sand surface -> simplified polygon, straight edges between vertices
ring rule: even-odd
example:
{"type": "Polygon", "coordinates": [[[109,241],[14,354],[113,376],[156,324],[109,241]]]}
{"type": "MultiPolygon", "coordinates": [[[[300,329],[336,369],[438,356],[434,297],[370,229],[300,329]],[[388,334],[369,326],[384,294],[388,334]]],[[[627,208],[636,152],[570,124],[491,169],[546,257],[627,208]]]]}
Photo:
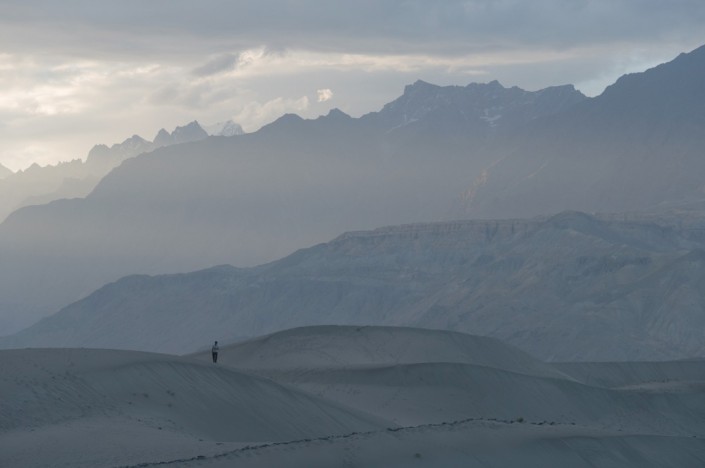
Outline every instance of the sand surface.
{"type": "Polygon", "coordinates": [[[95,349],[28,349],[0,351],[0,466],[34,467],[185,466],[401,467],[406,466],[620,466],[705,466],[705,383],[700,362],[546,364],[498,341],[456,333],[405,328],[325,326],[296,329],[221,348],[219,364],[213,365],[208,352],[187,356],[95,349]]]}

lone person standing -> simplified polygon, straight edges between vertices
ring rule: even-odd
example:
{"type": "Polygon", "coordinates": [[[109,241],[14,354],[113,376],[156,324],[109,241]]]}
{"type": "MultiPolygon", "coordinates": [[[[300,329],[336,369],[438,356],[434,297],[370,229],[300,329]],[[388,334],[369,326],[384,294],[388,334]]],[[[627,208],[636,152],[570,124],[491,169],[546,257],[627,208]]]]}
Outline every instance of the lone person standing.
{"type": "Polygon", "coordinates": [[[217,363],[219,347],[218,345],[218,341],[215,341],[214,345],[212,347],[212,357],[213,363],[217,363]]]}

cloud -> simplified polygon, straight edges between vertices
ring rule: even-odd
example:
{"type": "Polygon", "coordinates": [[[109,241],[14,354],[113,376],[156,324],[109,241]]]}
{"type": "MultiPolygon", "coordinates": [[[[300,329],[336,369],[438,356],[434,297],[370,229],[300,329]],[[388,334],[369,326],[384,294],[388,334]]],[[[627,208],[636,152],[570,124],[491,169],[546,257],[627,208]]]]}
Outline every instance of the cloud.
{"type": "Polygon", "coordinates": [[[233,69],[237,64],[239,60],[239,54],[228,53],[217,56],[213,58],[204,64],[197,67],[192,71],[192,74],[199,77],[210,76],[233,69]]]}
{"type": "Polygon", "coordinates": [[[255,102],[251,102],[244,106],[233,118],[237,122],[248,122],[242,127],[246,131],[253,131],[287,113],[301,113],[305,111],[309,108],[309,101],[308,97],[304,96],[297,99],[289,99],[281,97],[276,98],[263,103],[255,102]]]}
{"type": "Polygon", "coordinates": [[[333,98],[333,93],[331,89],[325,88],[323,89],[318,89],[317,92],[317,100],[320,104],[320,102],[324,102],[329,100],[333,98]]]}
{"type": "Polygon", "coordinates": [[[21,115],[60,115],[77,113],[85,110],[90,105],[83,94],[85,89],[100,85],[105,79],[105,73],[93,62],[78,62],[68,65],[51,60],[47,63],[40,63],[25,57],[19,58],[4,54],[0,59],[0,84],[4,92],[0,95],[0,111],[15,111],[21,115]]]}
{"type": "Polygon", "coordinates": [[[106,2],[31,0],[2,1],[3,14],[0,20],[0,43],[12,49],[109,55],[139,54],[173,58],[202,56],[204,50],[215,55],[213,68],[234,66],[234,56],[227,56],[227,50],[243,50],[263,45],[275,49],[298,49],[357,54],[398,54],[421,53],[459,55],[517,47],[579,47],[597,43],[628,42],[658,43],[666,39],[703,40],[702,24],[705,20],[705,2],[698,0],[537,0],[437,0],[364,0],[332,2],[321,0],[260,0],[256,2],[166,0],[106,2]]]}
{"type": "Polygon", "coordinates": [[[701,0],[427,0],[259,0],[255,2],[234,2],[230,0],[123,0],[118,2],[73,0],[0,0],[0,90],[0,141],[16,155],[53,155],[60,160],[84,155],[94,143],[115,143],[136,132],[148,137],[161,127],[173,127],[193,120],[216,121],[234,118],[249,132],[289,111],[313,118],[331,103],[335,88],[335,105],[353,116],[372,111],[398,96],[405,84],[421,79],[443,85],[499,79],[501,83],[533,90],[552,85],[571,83],[594,95],[621,74],[670,59],[705,42],[705,3],[701,0]],[[313,106],[302,98],[317,89],[313,106]],[[66,142],[67,133],[83,135],[72,139],[73,151],[66,142]]]}

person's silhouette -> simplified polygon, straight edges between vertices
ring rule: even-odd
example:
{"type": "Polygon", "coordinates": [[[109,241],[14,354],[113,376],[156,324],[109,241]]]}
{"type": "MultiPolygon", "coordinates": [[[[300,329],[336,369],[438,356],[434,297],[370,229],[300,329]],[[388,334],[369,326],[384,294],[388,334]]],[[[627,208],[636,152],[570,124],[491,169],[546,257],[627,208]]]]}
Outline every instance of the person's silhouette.
{"type": "Polygon", "coordinates": [[[213,346],[212,347],[212,357],[213,363],[217,363],[219,347],[218,345],[218,341],[215,341],[213,346]]]}

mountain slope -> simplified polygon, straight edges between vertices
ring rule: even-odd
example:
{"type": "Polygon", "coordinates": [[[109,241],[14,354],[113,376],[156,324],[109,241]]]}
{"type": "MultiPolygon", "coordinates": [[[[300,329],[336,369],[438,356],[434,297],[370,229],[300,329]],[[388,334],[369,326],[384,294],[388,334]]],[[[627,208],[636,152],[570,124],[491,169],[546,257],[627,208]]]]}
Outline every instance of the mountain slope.
{"type": "MultiPolygon", "coordinates": [[[[494,83],[461,87],[438,87],[421,81],[407,87],[404,94],[378,112],[355,119],[337,110],[312,121],[288,114],[257,132],[232,138],[214,138],[160,149],[128,161],[105,177],[87,198],[22,209],[0,224],[0,323],[10,332],[81,298],[106,283],[132,273],[152,274],[189,271],[223,263],[246,266],[274,260],[299,248],[323,242],[341,232],[387,225],[482,216],[517,218],[569,209],[590,212],[630,212],[634,210],[701,209],[705,204],[701,175],[705,170],[701,147],[705,146],[703,84],[705,80],[705,47],[649,71],[624,77],[597,98],[587,99],[568,85],[532,93],[494,83]]],[[[417,306],[414,319],[438,328],[471,327],[461,315],[433,320],[431,309],[468,307],[438,295],[417,306]]],[[[587,301],[589,309],[600,308],[592,326],[600,329],[612,320],[609,304],[587,301]]],[[[554,289],[550,294],[532,302],[531,307],[561,307],[567,294],[554,289]]],[[[481,298],[490,309],[511,307],[500,293],[481,298]]],[[[482,318],[472,329],[484,333],[497,333],[498,322],[482,318]]],[[[513,272],[515,282],[531,277],[529,270],[513,272]]],[[[626,291],[619,292],[630,310],[637,310],[626,291]]],[[[634,353],[641,347],[635,338],[624,352],[634,353]]],[[[668,344],[657,339],[648,346],[662,346],[668,358],[668,344]]],[[[572,286],[558,280],[556,271],[552,277],[565,291],[572,286]]],[[[281,325],[296,326],[307,322],[291,320],[281,325]]],[[[473,296],[463,285],[454,285],[466,295],[473,296]]],[[[273,331],[252,327],[251,333],[273,331]]],[[[517,295],[521,289],[505,285],[517,295]]],[[[538,255],[532,268],[540,268],[538,255]]],[[[551,357],[548,348],[540,354],[551,357]]]]}
{"type": "Polygon", "coordinates": [[[403,128],[417,132],[432,129],[437,132],[454,133],[460,130],[473,133],[481,140],[487,140],[500,132],[510,132],[536,119],[560,113],[583,101],[587,98],[571,85],[551,87],[535,92],[526,91],[517,87],[505,88],[497,80],[486,84],[472,83],[464,87],[458,86],[438,86],[419,80],[413,84],[406,87],[401,97],[385,105],[381,111],[365,115],[362,120],[381,126],[393,132],[403,128]]]}
{"type": "MultiPolygon", "coordinates": [[[[357,120],[337,111],[309,122],[296,116],[285,116],[256,133],[229,138],[218,137],[161,148],[126,161],[105,176],[88,197],[26,208],[13,213],[0,227],[0,298],[36,312],[23,318],[25,324],[82,297],[103,284],[133,273],[149,274],[188,271],[224,263],[246,266],[274,260],[299,248],[323,242],[343,231],[447,217],[452,202],[465,188],[475,172],[486,163],[467,150],[484,144],[492,128],[481,118],[466,122],[461,128],[476,130],[440,132],[432,125],[421,125],[438,119],[438,112],[446,113],[452,121],[457,105],[425,116],[414,125],[394,131],[371,115],[357,120]]],[[[478,85],[469,89],[437,88],[427,99],[468,92],[467,104],[473,103],[476,88],[491,87],[507,106],[507,119],[560,111],[571,102],[560,100],[544,101],[535,94],[493,85],[478,85]],[[522,105],[509,106],[515,93],[520,95],[522,105]]],[[[0,311],[0,316],[16,315],[9,305],[0,311]]],[[[155,138],[155,145],[172,138],[163,137],[155,138]]],[[[191,134],[186,127],[180,133],[191,134]]]]}
{"type": "Polygon", "coordinates": [[[103,144],[95,145],[89,152],[85,162],[78,159],[53,165],[41,166],[34,164],[24,171],[4,173],[0,167],[0,219],[5,219],[11,212],[26,206],[45,204],[57,200],[84,197],[96,186],[102,177],[125,160],[167,144],[173,144],[177,142],[196,141],[204,138],[208,135],[201,129],[196,121],[184,127],[177,127],[172,133],[162,130],[169,140],[157,145],[136,135],[109,147],[103,144]]]}
{"type": "Polygon", "coordinates": [[[542,358],[553,360],[595,360],[670,359],[702,355],[705,351],[700,335],[705,286],[702,223],[658,224],[658,218],[627,220],[600,219],[579,213],[565,213],[545,220],[481,221],[411,225],[351,233],[261,267],[241,269],[225,266],[188,274],[157,276],[131,276],[106,286],[31,327],[0,342],[3,347],[44,346],[86,346],[186,352],[218,338],[224,341],[305,325],[338,324],[415,326],[454,330],[496,337],[542,358]]]}
{"type": "Polygon", "coordinates": [[[204,126],[203,129],[211,136],[224,136],[226,137],[244,134],[244,131],[240,125],[236,123],[231,120],[227,120],[229,121],[218,122],[211,125],[204,126]]]}
{"type": "Polygon", "coordinates": [[[511,217],[554,213],[567,209],[594,212],[614,212],[661,209],[676,206],[702,205],[704,187],[700,175],[705,169],[702,151],[705,141],[705,45],[670,62],[646,71],[622,77],[598,97],[583,101],[560,115],[539,120],[509,138],[497,142],[490,151],[494,161],[466,195],[464,214],[474,216],[511,217]]]}

